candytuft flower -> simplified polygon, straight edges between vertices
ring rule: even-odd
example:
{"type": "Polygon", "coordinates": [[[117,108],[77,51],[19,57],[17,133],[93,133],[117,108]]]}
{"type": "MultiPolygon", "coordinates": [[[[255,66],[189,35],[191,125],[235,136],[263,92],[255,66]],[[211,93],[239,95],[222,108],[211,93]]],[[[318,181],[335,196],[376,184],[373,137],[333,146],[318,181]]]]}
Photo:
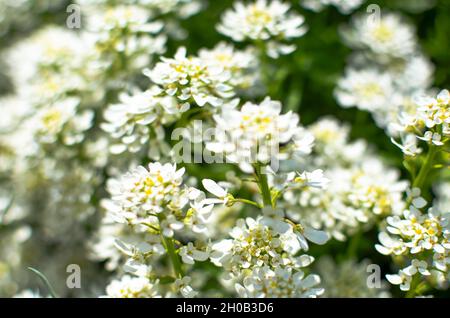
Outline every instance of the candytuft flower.
{"type": "Polygon", "coordinates": [[[222,22],[217,27],[218,31],[238,42],[249,40],[258,43],[262,43],[267,46],[267,54],[275,59],[280,55],[289,54],[295,50],[295,45],[284,44],[286,42],[299,37],[305,34],[307,29],[303,26],[304,18],[300,15],[289,11],[291,6],[278,0],[271,1],[263,0],[257,0],[246,5],[242,2],[235,2],[233,9],[225,12],[222,18],[222,22]]]}

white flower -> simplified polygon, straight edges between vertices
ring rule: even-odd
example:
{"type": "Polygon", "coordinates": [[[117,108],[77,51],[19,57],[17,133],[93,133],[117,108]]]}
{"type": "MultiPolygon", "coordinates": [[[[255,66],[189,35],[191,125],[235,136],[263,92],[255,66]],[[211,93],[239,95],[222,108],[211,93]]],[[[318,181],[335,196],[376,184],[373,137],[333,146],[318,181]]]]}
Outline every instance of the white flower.
{"type": "Polygon", "coordinates": [[[319,169],[318,169],[311,172],[306,171],[302,173],[298,173],[298,175],[293,181],[297,184],[308,187],[312,187],[320,189],[325,189],[329,183],[330,181],[329,179],[324,176],[323,170],[319,169]]]}
{"type": "Polygon", "coordinates": [[[386,73],[381,73],[373,69],[364,69],[362,70],[348,69],[344,78],[339,80],[335,92],[336,98],[343,107],[348,107],[355,106],[362,110],[373,111],[379,111],[396,105],[396,97],[391,76],[386,73]]]}
{"type": "Polygon", "coordinates": [[[423,137],[419,137],[418,135],[418,138],[425,141],[429,143],[431,143],[437,146],[442,146],[444,143],[441,141],[442,137],[439,133],[434,133],[430,131],[426,131],[423,137]]]}
{"type": "Polygon", "coordinates": [[[293,157],[300,158],[304,157],[305,155],[309,155],[311,152],[315,142],[315,139],[313,135],[302,127],[298,127],[295,132],[292,139],[293,143],[293,144],[289,150],[292,154],[293,157]]]}
{"type": "Polygon", "coordinates": [[[360,15],[353,19],[351,30],[347,30],[344,35],[347,40],[352,47],[367,49],[371,55],[381,62],[387,62],[394,58],[406,58],[416,52],[417,42],[414,28],[410,25],[402,21],[401,16],[393,13],[382,12],[379,20],[370,15],[360,15]]]}
{"type": "Polygon", "coordinates": [[[178,290],[179,290],[182,296],[186,298],[194,298],[198,293],[189,285],[191,281],[191,277],[187,276],[185,276],[181,279],[177,279],[174,284],[177,289],[178,290]]]}
{"type": "Polygon", "coordinates": [[[320,282],[320,277],[317,275],[311,275],[305,276],[304,271],[296,271],[290,268],[279,268],[273,269],[265,266],[253,269],[251,273],[243,279],[243,284],[236,284],[235,287],[240,297],[261,298],[315,298],[323,293],[325,289],[317,287],[320,282]]]}
{"type": "Polygon", "coordinates": [[[133,277],[126,275],[119,280],[114,280],[107,286],[106,291],[107,294],[106,297],[111,298],[153,298],[160,297],[157,285],[158,281],[152,283],[149,279],[142,277],[133,277]]]}
{"type": "Polygon", "coordinates": [[[242,89],[248,89],[254,86],[259,79],[258,60],[256,57],[254,50],[248,49],[244,51],[238,50],[231,45],[224,42],[221,42],[211,50],[203,49],[199,50],[199,58],[211,67],[222,69],[231,74],[229,81],[232,86],[242,89]]]}
{"type": "MultiPolygon", "coordinates": [[[[376,245],[378,251],[384,254],[404,255],[412,260],[411,265],[401,270],[398,275],[392,275],[388,280],[394,284],[403,284],[402,290],[408,290],[410,278],[405,277],[411,277],[418,273],[423,276],[429,276],[433,272],[439,271],[443,274],[437,284],[442,283],[448,273],[449,268],[450,246],[449,240],[450,236],[450,214],[441,214],[431,207],[427,214],[423,214],[415,207],[411,205],[410,210],[405,211],[402,217],[396,216],[387,218],[388,225],[385,229],[391,234],[380,233],[379,238],[382,245],[376,245]]],[[[423,202],[416,202],[417,206],[424,207],[423,202]]],[[[417,193],[413,188],[413,192],[417,193]]]]}
{"type": "Polygon", "coordinates": [[[187,204],[189,200],[187,191],[181,187],[184,168],[177,170],[175,165],[167,164],[163,165],[159,163],[150,163],[147,169],[141,166],[139,166],[123,176],[120,181],[116,180],[111,180],[108,185],[108,189],[111,194],[112,204],[109,205],[110,212],[114,214],[120,220],[127,221],[132,223],[145,221],[158,224],[158,214],[164,214],[166,228],[170,233],[174,227],[179,228],[184,223],[171,218],[187,204]]]}
{"type": "Polygon", "coordinates": [[[121,94],[119,97],[120,103],[111,105],[104,111],[104,117],[107,122],[102,124],[101,128],[110,134],[114,139],[119,139],[119,143],[110,145],[110,151],[115,154],[119,154],[128,149],[132,153],[140,151],[147,143],[152,136],[163,144],[165,133],[161,125],[171,123],[173,119],[163,111],[169,106],[175,105],[173,100],[169,97],[156,97],[154,91],[151,90],[143,92],[138,92],[133,95],[121,94]]]}
{"type": "Polygon", "coordinates": [[[264,0],[257,0],[246,5],[242,2],[235,2],[233,10],[229,10],[224,13],[221,24],[217,26],[218,31],[238,42],[248,40],[255,41],[264,41],[268,49],[267,54],[275,59],[281,54],[288,54],[295,50],[295,45],[290,45],[284,44],[284,42],[304,35],[307,27],[303,26],[304,19],[301,15],[290,12],[290,5],[277,0],[270,1],[264,0]]]}
{"type": "Polygon", "coordinates": [[[234,93],[233,88],[229,82],[231,76],[230,71],[218,65],[212,65],[197,57],[190,57],[186,56],[186,49],[182,47],[178,50],[173,58],[161,58],[161,62],[157,63],[153,69],[144,71],[144,74],[160,87],[162,96],[172,96],[176,98],[178,103],[177,108],[179,112],[184,112],[188,110],[192,104],[202,107],[207,104],[214,107],[221,106],[226,99],[233,97],[234,93]]]}
{"type": "Polygon", "coordinates": [[[401,143],[397,142],[394,138],[391,138],[391,142],[402,150],[402,151],[406,156],[410,156],[414,157],[422,152],[421,148],[417,146],[417,139],[415,135],[411,134],[407,134],[403,136],[402,137],[402,141],[401,143]]]}
{"type": "Polygon", "coordinates": [[[227,204],[229,200],[233,198],[231,194],[228,194],[227,190],[226,190],[214,181],[210,179],[204,179],[203,178],[202,183],[205,189],[212,194],[218,198],[216,199],[207,199],[203,201],[207,204],[213,204],[222,203],[225,205],[227,204]]]}
{"type": "MultiPolygon", "coordinates": [[[[92,53],[96,62],[92,63],[92,70],[99,76],[106,75],[118,78],[140,70],[148,65],[153,54],[162,54],[165,50],[166,37],[163,35],[157,35],[162,29],[164,25],[162,21],[151,21],[151,12],[143,7],[135,5],[119,5],[102,7],[88,4],[83,6],[87,21],[86,26],[87,32],[86,37],[88,41],[94,45],[95,49],[92,53]]],[[[105,78],[106,82],[110,79],[105,78]]]]}
{"type": "Polygon", "coordinates": [[[206,261],[209,257],[209,251],[205,251],[200,249],[197,249],[192,242],[189,242],[188,244],[184,246],[180,249],[179,254],[181,257],[183,262],[187,264],[194,264],[196,260],[197,261],[206,261]]]}
{"type": "Polygon", "coordinates": [[[63,143],[67,145],[71,145],[83,141],[85,131],[92,127],[94,114],[90,111],[86,111],[79,113],[76,112],[80,101],[76,98],[68,98],[47,107],[41,109],[36,113],[36,117],[31,120],[35,122],[36,133],[38,140],[43,143],[55,143],[58,139],[60,137],[63,143]]]}
{"type": "Polygon", "coordinates": [[[332,5],[336,7],[341,13],[346,14],[350,13],[356,9],[361,6],[361,4],[366,0],[300,0],[300,4],[305,8],[315,11],[320,11],[326,6],[332,5]]]}
{"type": "Polygon", "coordinates": [[[307,240],[319,245],[323,245],[328,241],[330,237],[329,236],[326,232],[318,230],[315,229],[307,226],[302,226],[300,227],[296,227],[295,230],[295,234],[296,234],[302,248],[303,249],[307,251],[309,248],[309,244],[308,246],[307,240]]]}
{"type": "Polygon", "coordinates": [[[442,90],[436,98],[425,96],[417,96],[414,100],[415,107],[408,112],[404,111],[399,114],[398,118],[398,122],[392,124],[392,127],[398,131],[403,142],[399,143],[392,139],[392,142],[401,148],[406,155],[414,155],[419,151],[415,145],[417,142],[416,138],[420,139],[439,147],[444,146],[450,135],[450,94],[448,90],[442,90]]]}
{"type": "Polygon", "coordinates": [[[379,241],[383,245],[377,244],[375,245],[375,249],[380,253],[384,255],[391,255],[389,254],[399,255],[403,254],[407,249],[404,245],[402,241],[398,239],[395,239],[390,236],[385,232],[380,232],[378,236],[379,241]]]}
{"type": "MultiPolygon", "coordinates": [[[[404,203],[402,199],[403,192],[408,186],[407,182],[400,181],[398,171],[389,169],[381,162],[371,156],[370,158],[362,157],[353,158],[356,162],[349,161],[337,164],[337,162],[329,162],[330,167],[327,168],[327,177],[330,181],[326,190],[312,187],[293,187],[284,192],[283,199],[278,203],[279,207],[285,210],[288,217],[293,220],[307,226],[325,231],[330,235],[339,240],[345,240],[346,235],[351,235],[361,227],[367,228],[373,225],[374,221],[381,217],[401,214],[404,208],[404,203]]],[[[332,160],[337,158],[329,158],[332,160]]]]}
{"type": "Polygon", "coordinates": [[[259,217],[256,219],[248,218],[245,220],[238,220],[236,227],[231,230],[230,235],[233,239],[227,239],[219,242],[212,245],[211,259],[214,264],[223,267],[233,275],[240,275],[243,270],[259,267],[264,265],[273,268],[280,266],[298,268],[307,266],[312,262],[313,258],[307,255],[294,256],[301,248],[298,237],[290,224],[275,220],[267,217],[259,217]]]}
{"type": "Polygon", "coordinates": [[[400,289],[403,291],[407,291],[410,289],[410,285],[412,280],[412,277],[404,272],[399,270],[399,274],[389,275],[391,274],[386,275],[386,279],[392,284],[396,285],[400,285],[400,289]]]}
{"type": "Polygon", "coordinates": [[[411,265],[403,269],[403,272],[408,275],[412,276],[416,274],[416,273],[420,273],[421,275],[428,276],[432,274],[427,270],[428,265],[426,261],[421,261],[417,259],[413,259],[411,262],[411,265]]]}
{"type": "Polygon", "coordinates": [[[265,98],[261,104],[259,105],[248,102],[244,104],[240,110],[233,108],[223,108],[221,114],[215,115],[214,119],[216,123],[216,134],[213,140],[206,143],[206,148],[212,152],[225,154],[227,162],[238,164],[243,171],[248,172],[253,172],[252,164],[259,163],[257,162],[266,164],[273,160],[286,157],[286,154],[282,154],[280,150],[282,150],[286,153],[293,152],[308,152],[311,146],[310,140],[296,144],[295,138],[300,138],[297,134],[301,133],[303,137],[310,136],[298,125],[299,119],[298,115],[291,112],[284,114],[280,114],[281,110],[281,102],[273,101],[269,98],[265,98]],[[285,146],[285,149],[279,149],[281,144],[285,146]]]}
{"type": "Polygon", "coordinates": [[[367,259],[360,262],[354,259],[350,258],[338,262],[328,255],[324,255],[315,263],[314,270],[321,276],[321,285],[325,290],[323,297],[338,298],[381,298],[390,297],[388,290],[389,285],[382,279],[379,285],[375,286],[368,284],[368,270],[373,262],[367,259]]]}

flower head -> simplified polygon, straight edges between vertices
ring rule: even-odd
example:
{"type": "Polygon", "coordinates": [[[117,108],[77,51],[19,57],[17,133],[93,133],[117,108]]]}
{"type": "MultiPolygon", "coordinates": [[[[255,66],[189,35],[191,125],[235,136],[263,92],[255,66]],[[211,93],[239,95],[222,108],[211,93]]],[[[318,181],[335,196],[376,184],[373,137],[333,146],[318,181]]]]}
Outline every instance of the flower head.
{"type": "MultiPolygon", "coordinates": [[[[413,276],[417,274],[424,276],[428,276],[432,274],[437,274],[437,284],[443,284],[448,279],[450,264],[450,229],[449,214],[442,214],[431,207],[427,214],[423,214],[412,205],[409,210],[406,210],[402,216],[394,216],[387,219],[388,224],[386,228],[387,232],[380,232],[379,239],[381,243],[375,246],[380,253],[387,255],[403,255],[401,256],[412,258],[411,264],[400,270],[398,275],[389,275],[388,280],[393,284],[401,284],[401,290],[409,290],[409,284],[413,276]]],[[[416,200],[419,206],[424,207],[422,203],[416,200]]]]}
{"type": "Polygon", "coordinates": [[[278,0],[271,1],[263,0],[257,0],[248,4],[240,2],[235,3],[233,10],[226,11],[223,16],[221,24],[217,27],[220,32],[238,42],[249,40],[257,42],[264,41],[267,43],[269,56],[276,58],[281,54],[288,54],[295,50],[295,45],[289,45],[282,43],[305,34],[306,28],[303,24],[305,18],[295,13],[289,12],[291,6],[278,0]]]}
{"type": "Polygon", "coordinates": [[[281,103],[270,99],[266,97],[260,105],[249,102],[245,103],[240,110],[233,108],[224,108],[220,114],[214,116],[217,133],[215,140],[211,141],[206,144],[207,149],[216,153],[224,153],[228,162],[237,163],[245,171],[252,171],[251,165],[257,163],[267,163],[273,159],[280,159],[286,157],[286,153],[290,152],[296,154],[310,153],[312,144],[311,135],[307,133],[298,125],[299,121],[298,115],[291,112],[285,114],[281,114],[281,103]],[[280,150],[284,151],[284,156],[280,150]],[[284,149],[280,149],[282,145],[284,149]]]}
{"type": "Polygon", "coordinates": [[[149,279],[142,277],[132,277],[128,275],[124,275],[120,280],[114,280],[107,286],[106,291],[108,298],[153,298],[160,297],[158,293],[157,284],[158,282],[152,283],[149,279]]]}
{"type": "Polygon", "coordinates": [[[177,170],[175,165],[155,163],[150,163],[147,169],[142,166],[139,166],[123,176],[120,181],[114,179],[109,182],[108,189],[112,195],[109,209],[119,220],[133,223],[148,222],[157,224],[161,219],[161,225],[169,236],[176,230],[183,228],[182,215],[178,215],[185,205],[189,202],[188,189],[182,187],[182,177],[184,173],[184,168],[177,170]]]}
{"type": "Polygon", "coordinates": [[[307,277],[303,271],[296,271],[290,268],[280,268],[272,269],[268,267],[260,267],[253,269],[249,276],[245,277],[242,284],[236,284],[236,289],[240,297],[262,298],[315,298],[323,294],[324,289],[317,286],[320,282],[320,277],[317,275],[308,275],[307,277]]]}
{"type": "Polygon", "coordinates": [[[405,58],[411,55],[416,51],[417,45],[417,41],[415,35],[414,28],[403,21],[401,16],[393,13],[382,13],[378,20],[369,15],[357,16],[353,21],[353,25],[352,29],[343,34],[351,46],[358,48],[363,48],[368,50],[373,57],[382,62],[387,62],[396,58],[405,58]]]}
{"type": "Polygon", "coordinates": [[[232,97],[234,94],[233,88],[229,82],[231,75],[230,71],[219,65],[212,65],[200,58],[186,55],[186,48],[179,48],[174,58],[163,58],[152,70],[148,70],[144,72],[152,81],[160,87],[162,95],[175,97],[178,103],[178,111],[183,112],[188,110],[192,103],[201,107],[207,104],[216,107],[222,105],[225,99],[232,97]]]}

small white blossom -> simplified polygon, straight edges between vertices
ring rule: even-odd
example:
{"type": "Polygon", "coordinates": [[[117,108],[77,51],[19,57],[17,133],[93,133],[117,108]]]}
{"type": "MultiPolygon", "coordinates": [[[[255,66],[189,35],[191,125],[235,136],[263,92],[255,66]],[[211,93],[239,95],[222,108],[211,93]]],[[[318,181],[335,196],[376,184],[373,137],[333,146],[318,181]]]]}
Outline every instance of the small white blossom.
{"type": "Polygon", "coordinates": [[[321,189],[325,189],[329,183],[330,181],[329,179],[324,176],[323,170],[319,169],[318,169],[311,172],[306,171],[302,173],[298,173],[298,176],[294,179],[294,183],[299,184],[303,186],[316,188],[321,189]]]}
{"type": "Polygon", "coordinates": [[[181,248],[179,254],[181,257],[183,262],[187,264],[194,264],[196,260],[197,261],[202,261],[200,262],[206,261],[209,257],[209,251],[206,251],[201,249],[197,249],[192,242],[189,242],[189,243],[181,248]]]}
{"type": "Polygon", "coordinates": [[[198,293],[190,286],[191,278],[192,277],[186,276],[181,279],[177,279],[174,284],[184,298],[194,298],[198,293]]]}

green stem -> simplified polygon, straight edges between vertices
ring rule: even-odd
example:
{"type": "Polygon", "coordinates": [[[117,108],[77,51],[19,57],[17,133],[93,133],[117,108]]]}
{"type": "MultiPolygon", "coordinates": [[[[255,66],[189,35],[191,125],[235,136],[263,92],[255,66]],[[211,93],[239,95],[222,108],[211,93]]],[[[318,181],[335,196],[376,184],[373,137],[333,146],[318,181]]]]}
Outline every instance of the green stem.
{"type": "Polygon", "coordinates": [[[429,173],[433,166],[433,162],[437,152],[437,147],[431,144],[429,147],[428,153],[425,159],[425,161],[421,168],[419,173],[413,183],[413,187],[416,187],[421,189],[422,190],[425,181],[428,176],[429,173]]]}
{"type": "Polygon", "coordinates": [[[234,198],[233,201],[236,202],[246,203],[247,204],[252,205],[258,208],[261,208],[261,206],[257,203],[253,201],[241,198],[234,198]]]}
{"type": "Polygon", "coordinates": [[[347,251],[347,256],[350,258],[354,258],[356,257],[358,248],[363,232],[364,231],[360,230],[358,232],[354,234],[352,238],[350,240],[347,251]]]}
{"type": "Polygon", "coordinates": [[[270,189],[268,184],[267,175],[262,173],[261,172],[261,166],[257,164],[257,165],[254,166],[261,193],[263,201],[263,205],[272,207],[272,199],[270,189]]]}
{"type": "Polygon", "coordinates": [[[161,235],[161,238],[164,246],[167,252],[173,267],[174,272],[175,276],[180,278],[184,276],[182,268],[182,263],[181,265],[180,259],[176,251],[173,238],[168,238],[161,235]]]}
{"type": "Polygon", "coordinates": [[[421,295],[429,289],[429,287],[426,281],[419,281],[419,278],[415,277],[413,280],[411,288],[407,293],[405,297],[408,298],[414,298],[415,296],[419,296],[421,295]]]}
{"type": "MultiPolygon", "coordinates": [[[[426,180],[429,174],[433,167],[433,165],[434,159],[438,151],[438,149],[435,145],[431,144],[430,143],[427,155],[423,164],[420,169],[419,173],[413,181],[412,186],[414,188],[419,188],[421,191],[422,196],[425,191],[424,187],[425,183],[426,180]]],[[[412,197],[410,197],[407,201],[407,208],[412,202],[412,197]]]]}

